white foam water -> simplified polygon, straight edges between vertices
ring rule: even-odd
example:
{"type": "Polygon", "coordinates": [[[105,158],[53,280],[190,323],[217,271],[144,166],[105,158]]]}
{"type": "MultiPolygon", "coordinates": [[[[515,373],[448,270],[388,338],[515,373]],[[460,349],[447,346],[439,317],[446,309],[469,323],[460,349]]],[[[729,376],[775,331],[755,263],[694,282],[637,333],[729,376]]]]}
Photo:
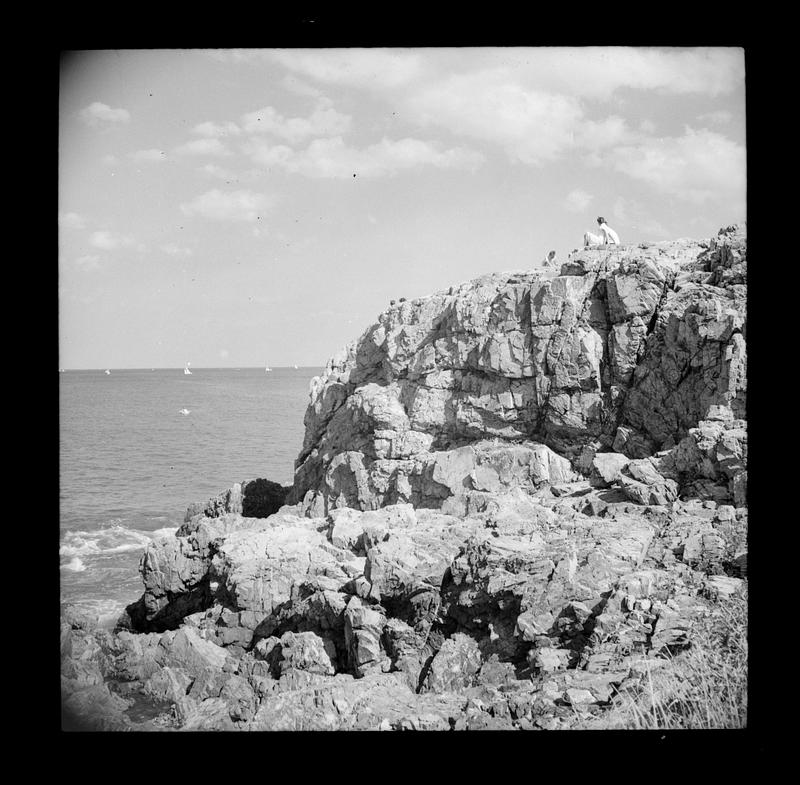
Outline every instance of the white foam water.
{"type": "Polygon", "coordinates": [[[309,381],[323,369],[275,369],[267,375],[260,369],[195,369],[192,375],[184,375],[182,369],[115,370],[110,376],[98,371],[66,371],[59,374],[60,472],[60,566],[62,603],[109,603],[113,611],[137,600],[144,590],[138,568],[143,550],[156,538],[174,535],[189,504],[204,501],[243,480],[265,477],[285,485],[291,482],[294,461],[303,445],[303,417],[309,401],[309,381]],[[180,417],[174,413],[183,407],[192,411],[191,417],[180,417]]]}
{"type": "Polygon", "coordinates": [[[61,569],[68,570],[74,572],[84,572],[87,568],[83,562],[80,557],[74,556],[70,561],[64,564],[61,564],[61,569]]]}
{"type": "MultiPolygon", "coordinates": [[[[118,522],[108,527],[93,531],[84,530],[64,532],[59,553],[62,557],[80,561],[82,557],[90,558],[135,551],[143,551],[149,543],[162,537],[174,536],[178,527],[163,527],[154,531],[144,531],[127,528],[118,522]]],[[[83,567],[71,567],[74,571],[87,569],[83,567]]]]}

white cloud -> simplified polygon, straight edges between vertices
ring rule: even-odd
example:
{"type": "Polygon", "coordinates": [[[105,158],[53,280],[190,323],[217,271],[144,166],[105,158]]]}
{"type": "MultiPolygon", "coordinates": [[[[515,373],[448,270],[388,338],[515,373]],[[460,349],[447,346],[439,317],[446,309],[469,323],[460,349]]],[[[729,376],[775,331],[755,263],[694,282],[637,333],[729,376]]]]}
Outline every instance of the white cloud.
{"type": "Polygon", "coordinates": [[[60,212],[58,215],[58,224],[60,228],[69,229],[83,229],[86,224],[86,220],[78,214],[73,212],[60,212]]]}
{"type": "Polygon", "coordinates": [[[441,125],[454,133],[502,145],[512,158],[530,164],[540,164],[556,158],[573,143],[575,130],[583,116],[583,111],[576,98],[522,86],[503,68],[476,73],[454,75],[417,91],[407,99],[407,109],[419,123],[441,125]]]}
{"type": "Polygon", "coordinates": [[[94,127],[119,123],[126,123],[130,121],[130,113],[126,110],[121,108],[115,109],[101,102],[95,102],[84,108],[79,114],[80,118],[89,126],[94,127]]]}
{"type": "Polygon", "coordinates": [[[379,89],[402,86],[414,80],[424,73],[425,59],[422,54],[411,50],[368,48],[352,48],[348,49],[310,50],[292,49],[274,50],[268,53],[268,57],[293,71],[324,83],[379,89]]]}
{"type": "Polygon", "coordinates": [[[174,153],[181,155],[203,155],[230,156],[232,154],[225,145],[216,138],[203,138],[188,142],[175,148],[174,153]]]}
{"type": "Polygon", "coordinates": [[[226,221],[239,221],[252,222],[257,220],[274,204],[274,199],[269,196],[244,190],[239,190],[231,192],[224,192],[214,189],[196,197],[191,202],[182,204],[180,208],[185,215],[197,215],[215,220],[226,221]]]}
{"type": "Polygon", "coordinates": [[[237,124],[230,121],[219,123],[215,123],[211,121],[206,121],[195,126],[193,132],[205,137],[215,138],[227,136],[237,136],[242,132],[237,124]]]}
{"type": "Polygon", "coordinates": [[[648,140],[637,145],[620,147],[609,153],[608,162],[617,170],[653,186],[657,191],[679,197],[695,204],[701,204],[713,199],[732,199],[737,209],[742,208],[746,197],[746,151],[743,146],[719,134],[706,130],[696,131],[687,127],[683,136],[648,140]]]}
{"type": "Polygon", "coordinates": [[[139,150],[129,154],[129,157],[135,161],[140,162],[144,162],[161,161],[166,159],[166,154],[164,151],[154,148],[139,150]]]}
{"type": "Polygon", "coordinates": [[[400,49],[370,49],[282,50],[232,54],[231,59],[259,59],[279,62],[292,72],[322,83],[353,86],[379,92],[388,88],[419,88],[423,77],[434,90],[451,79],[473,81],[479,86],[485,72],[505,73],[504,82],[523,90],[604,101],[620,89],[652,90],[673,94],[697,94],[713,96],[729,93],[744,85],[744,49],[734,47],[606,47],[449,47],[420,50],[400,49]]]}
{"type": "Polygon", "coordinates": [[[485,160],[481,154],[463,147],[444,149],[424,141],[408,138],[395,141],[384,138],[380,142],[362,149],[347,146],[341,137],[315,139],[305,150],[296,151],[284,145],[273,146],[262,140],[254,140],[247,149],[255,162],[265,167],[280,166],[291,172],[311,177],[331,178],[359,176],[364,177],[377,177],[429,165],[441,168],[464,168],[473,170],[485,160]]]}
{"type": "Polygon", "coordinates": [[[85,270],[98,269],[100,265],[99,261],[100,257],[96,255],[85,255],[75,259],[75,265],[80,268],[85,270]]]}
{"type": "Polygon", "coordinates": [[[733,114],[729,111],[725,110],[719,110],[698,115],[696,120],[703,122],[709,122],[715,124],[725,124],[730,123],[733,118],[733,114]]]}
{"type": "Polygon", "coordinates": [[[199,168],[199,171],[217,178],[228,180],[233,179],[234,175],[231,171],[213,163],[208,163],[199,168]]]}
{"type": "Polygon", "coordinates": [[[563,205],[568,211],[576,213],[582,212],[593,201],[594,196],[579,188],[573,190],[567,195],[563,201],[563,205]]]}
{"type": "Polygon", "coordinates": [[[523,84],[570,95],[604,101],[620,89],[653,90],[667,94],[696,94],[714,96],[730,93],[744,84],[744,53],[742,48],[720,47],[670,48],[641,47],[543,47],[490,51],[485,63],[503,63],[523,84]]]}
{"type": "Polygon", "coordinates": [[[595,151],[621,144],[629,144],[637,141],[642,138],[643,133],[634,131],[628,127],[624,119],[616,115],[612,115],[600,121],[583,120],[577,127],[573,135],[573,141],[576,146],[595,151]]]}
{"type": "Polygon", "coordinates": [[[340,113],[328,106],[323,105],[317,107],[308,118],[287,118],[281,115],[271,106],[246,114],[242,118],[242,125],[245,131],[252,134],[269,133],[280,137],[292,143],[296,143],[311,137],[342,135],[351,129],[351,116],[340,113]]]}
{"type": "Polygon", "coordinates": [[[178,257],[185,257],[192,256],[193,252],[191,249],[180,246],[175,243],[170,243],[159,246],[162,251],[168,255],[178,257]]]}
{"type": "Polygon", "coordinates": [[[303,96],[318,98],[322,97],[322,91],[317,88],[298,78],[291,74],[286,74],[281,82],[282,86],[293,93],[303,96]]]}
{"type": "Polygon", "coordinates": [[[133,245],[134,241],[132,237],[113,232],[106,230],[100,230],[92,233],[89,238],[89,244],[97,248],[104,250],[114,250],[121,247],[133,245]]]}

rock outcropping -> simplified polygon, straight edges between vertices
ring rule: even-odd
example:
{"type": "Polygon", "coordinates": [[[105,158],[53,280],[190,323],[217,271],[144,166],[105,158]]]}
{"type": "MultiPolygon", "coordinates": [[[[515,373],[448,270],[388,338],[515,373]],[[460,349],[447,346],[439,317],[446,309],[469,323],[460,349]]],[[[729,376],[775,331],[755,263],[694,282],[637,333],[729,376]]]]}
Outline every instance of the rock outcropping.
{"type": "Polygon", "coordinates": [[[663,654],[691,645],[691,622],[708,604],[742,589],[747,560],[746,302],[746,233],[735,225],[705,243],[688,240],[576,252],[560,269],[488,275],[445,292],[392,306],[312,382],[304,440],[291,490],[263,480],[240,484],[205,504],[191,506],[176,536],[149,545],[140,564],[145,593],[111,634],[66,611],[62,623],[62,681],[66,714],[96,728],[268,729],[467,729],[568,727],[581,714],[601,712],[663,654]]]}

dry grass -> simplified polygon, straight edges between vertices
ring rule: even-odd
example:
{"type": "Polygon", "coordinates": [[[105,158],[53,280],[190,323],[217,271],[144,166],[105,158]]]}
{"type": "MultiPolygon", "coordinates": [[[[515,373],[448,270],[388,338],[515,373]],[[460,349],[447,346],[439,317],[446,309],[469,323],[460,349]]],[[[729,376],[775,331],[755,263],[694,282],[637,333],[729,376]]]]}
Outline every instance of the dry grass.
{"type": "Polygon", "coordinates": [[[747,630],[747,593],[713,602],[708,615],[696,621],[690,634],[691,647],[672,657],[659,668],[649,668],[635,689],[622,691],[610,709],[591,723],[592,727],[635,729],[736,729],[747,726],[747,677],[748,653],[747,630]]]}

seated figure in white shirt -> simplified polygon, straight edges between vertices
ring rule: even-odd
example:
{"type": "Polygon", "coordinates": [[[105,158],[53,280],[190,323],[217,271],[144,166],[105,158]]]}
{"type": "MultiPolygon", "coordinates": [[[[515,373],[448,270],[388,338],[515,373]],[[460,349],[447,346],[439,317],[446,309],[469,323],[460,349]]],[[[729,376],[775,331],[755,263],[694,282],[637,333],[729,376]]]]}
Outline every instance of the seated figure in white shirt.
{"type": "Polygon", "coordinates": [[[584,236],[584,247],[599,245],[609,245],[613,244],[618,245],[620,242],[618,234],[606,223],[604,217],[598,217],[597,220],[599,227],[600,234],[597,235],[591,232],[586,232],[584,236]]]}

